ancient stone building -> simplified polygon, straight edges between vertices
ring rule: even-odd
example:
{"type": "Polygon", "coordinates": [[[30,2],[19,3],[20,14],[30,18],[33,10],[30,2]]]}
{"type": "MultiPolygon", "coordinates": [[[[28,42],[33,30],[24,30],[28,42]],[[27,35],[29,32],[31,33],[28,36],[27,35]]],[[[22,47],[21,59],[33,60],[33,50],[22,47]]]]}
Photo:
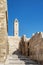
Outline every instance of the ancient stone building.
{"type": "Polygon", "coordinates": [[[42,61],[43,59],[43,34],[41,31],[39,34],[39,32],[35,34],[32,34],[34,35],[30,38],[27,38],[25,35],[21,37],[19,35],[19,24],[18,19],[15,19],[14,24],[14,36],[8,36],[7,32],[8,34],[8,28],[6,27],[8,27],[7,23],[8,25],[7,14],[7,1],[5,0],[0,0],[0,62],[4,62],[6,59],[8,54],[11,55],[18,49],[20,50],[18,51],[20,51],[22,55],[24,55],[28,57],[28,55],[31,59],[36,60],[42,61]]]}
{"type": "Polygon", "coordinates": [[[15,19],[14,22],[14,36],[8,36],[9,48],[9,54],[11,54],[19,48],[19,43],[20,39],[19,34],[19,23],[18,19],[15,19]]]}
{"type": "Polygon", "coordinates": [[[22,54],[28,57],[29,55],[30,59],[41,61],[43,61],[43,33],[42,32],[38,32],[34,34],[33,34],[31,38],[27,40],[25,36],[22,36],[20,41],[19,44],[19,50],[21,53],[22,54]]]}
{"type": "Polygon", "coordinates": [[[29,56],[29,38],[26,38],[25,34],[24,36],[22,36],[20,41],[19,44],[19,50],[21,53],[22,54],[26,56],[29,56]]]}
{"type": "Polygon", "coordinates": [[[7,59],[8,49],[8,40],[7,27],[7,1],[5,0],[0,0],[0,62],[5,61],[6,57],[7,59]]]}
{"type": "Polygon", "coordinates": [[[42,61],[43,59],[43,33],[41,32],[37,32],[37,33],[33,35],[29,41],[30,54],[30,58],[33,58],[31,59],[42,61]]]}

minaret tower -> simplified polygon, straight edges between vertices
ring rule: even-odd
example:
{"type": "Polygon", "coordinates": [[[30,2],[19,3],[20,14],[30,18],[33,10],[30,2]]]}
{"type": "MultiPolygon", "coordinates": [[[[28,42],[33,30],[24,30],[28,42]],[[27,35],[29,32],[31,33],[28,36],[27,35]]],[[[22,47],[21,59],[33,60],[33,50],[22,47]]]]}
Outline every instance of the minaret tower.
{"type": "Polygon", "coordinates": [[[18,19],[15,19],[14,24],[14,34],[17,38],[19,34],[19,24],[18,19]]]}

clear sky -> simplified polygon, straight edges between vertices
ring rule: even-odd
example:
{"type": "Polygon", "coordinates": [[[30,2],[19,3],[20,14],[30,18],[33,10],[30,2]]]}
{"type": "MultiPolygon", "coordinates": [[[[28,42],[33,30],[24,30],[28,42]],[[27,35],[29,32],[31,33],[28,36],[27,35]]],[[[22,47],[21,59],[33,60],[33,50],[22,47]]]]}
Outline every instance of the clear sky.
{"type": "Polygon", "coordinates": [[[13,23],[15,19],[16,18],[17,18],[19,22],[19,36],[21,36],[25,34],[27,37],[31,37],[32,33],[39,32],[43,32],[43,0],[8,0],[8,35],[11,35],[12,37],[13,33],[13,28],[14,30],[13,26],[14,28],[13,23]]]}

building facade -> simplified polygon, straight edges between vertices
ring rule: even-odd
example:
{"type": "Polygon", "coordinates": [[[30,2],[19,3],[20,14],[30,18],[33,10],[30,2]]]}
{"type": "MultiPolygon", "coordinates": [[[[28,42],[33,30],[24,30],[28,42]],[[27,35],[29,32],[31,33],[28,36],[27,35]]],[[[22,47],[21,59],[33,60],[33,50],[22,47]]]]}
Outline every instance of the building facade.
{"type": "Polygon", "coordinates": [[[33,34],[31,38],[27,40],[29,41],[27,41],[26,37],[24,37],[23,35],[19,43],[19,50],[21,53],[22,54],[28,57],[30,57],[30,59],[39,61],[43,61],[43,33],[42,32],[38,32],[34,34],[33,34]],[[24,40],[25,38],[25,42],[24,40]]]}
{"type": "Polygon", "coordinates": [[[20,51],[22,55],[24,55],[28,57],[29,55],[29,38],[26,38],[25,34],[24,36],[22,36],[20,41],[19,44],[19,51],[20,51]]]}
{"type": "Polygon", "coordinates": [[[7,17],[7,1],[5,0],[0,0],[0,62],[4,62],[6,60],[8,52],[8,40],[7,27],[7,20],[8,22],[7,17]]]}
{"type": "Polygon", "coordinates": [[[19,43],[20,39],[19,32],[19,22],[17,18],[14,20],[14,36],[8,36],[9,48],[9,54],[13,54],[15,50],[16,51],[19,47],[19,43]]]}
{"type": "Polygon", "coordinates": [[[34,34],[29,41],[30,54],[30,58],[34,60],[43,61],[43,33],[42,32],[38,32],[34,34]]]}

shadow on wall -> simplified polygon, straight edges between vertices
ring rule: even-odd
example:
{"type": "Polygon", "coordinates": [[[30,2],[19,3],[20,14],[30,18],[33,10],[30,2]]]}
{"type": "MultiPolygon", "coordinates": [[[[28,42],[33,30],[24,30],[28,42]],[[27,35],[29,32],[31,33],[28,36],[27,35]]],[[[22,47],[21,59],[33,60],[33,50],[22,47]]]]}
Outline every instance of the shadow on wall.
{"type": "Polygon", "coordinates": [[[14,51],[12,55],[14,55],[14,54],[18,56],[19,60],[24,61],[25,65],[39,65],[38,62],[34,61],[29,58],[25,57],[27,56],[21,55],[21,54],[18,49],[17,51],[16,49],[15,53],[14,51]]]}

